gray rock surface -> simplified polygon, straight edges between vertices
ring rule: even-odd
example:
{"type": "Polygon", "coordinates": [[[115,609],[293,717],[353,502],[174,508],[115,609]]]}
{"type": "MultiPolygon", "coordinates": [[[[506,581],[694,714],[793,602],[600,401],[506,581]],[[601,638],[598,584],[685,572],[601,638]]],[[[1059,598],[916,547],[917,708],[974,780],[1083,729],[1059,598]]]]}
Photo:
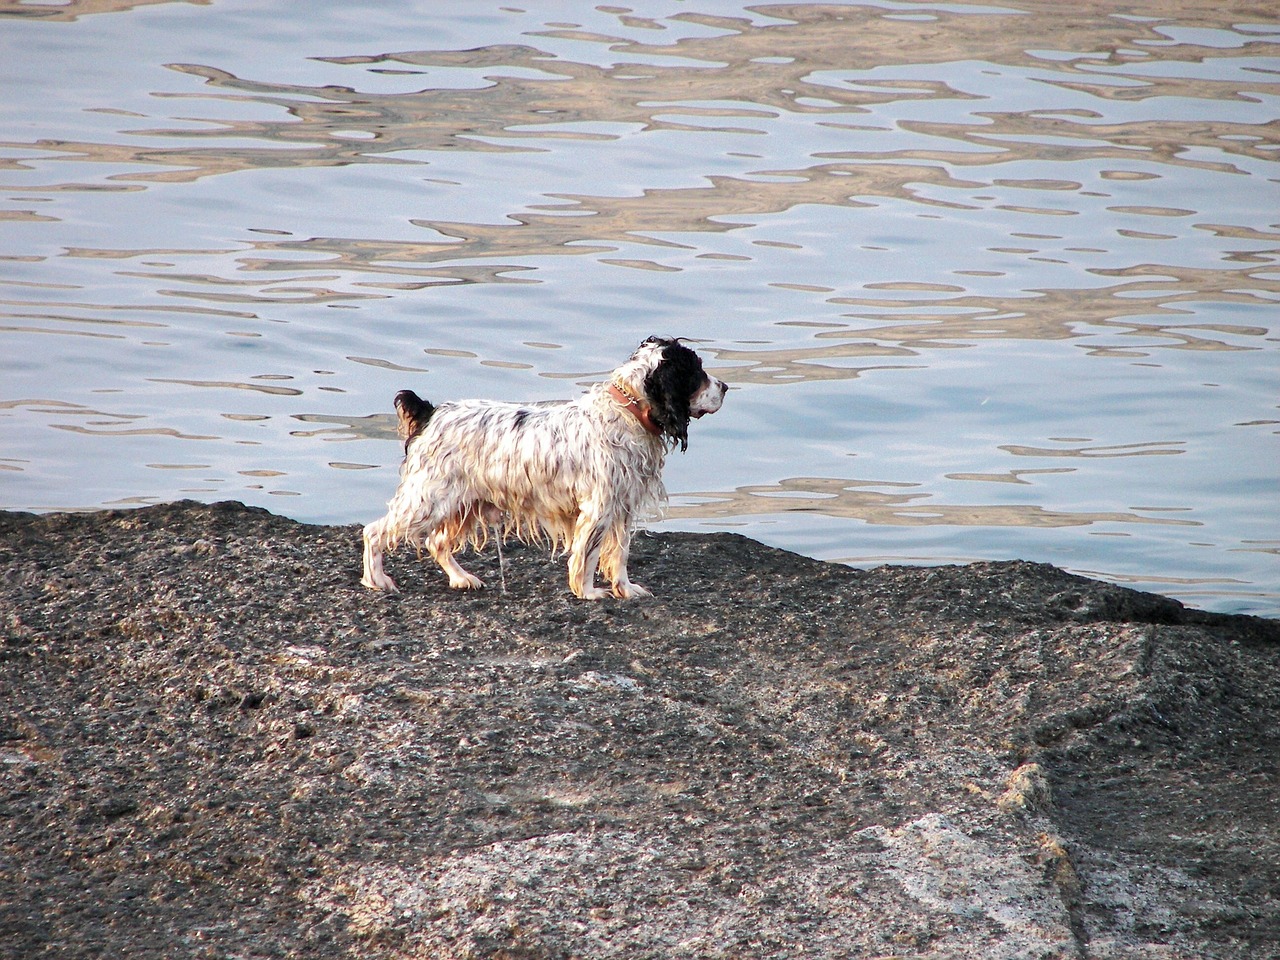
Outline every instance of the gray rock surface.
{"type": "Polygon", "coordinates": [[[480,594],[451,593],[435,566],[401,552],[388,565],[405,593],[381,596],[359,587],[359,528],[307,526],[238,504],[181,503],[133,511],[70,515],[0,514],[0,954],[17,957],[722,958],[1247,958],[1274,956],[1280,937],[1280,623],[1188,611],[1176,602],[1021,562],[863,572],[802,558],[732,535],[639,536],[632,571],[656,599],[583,603],[567,594],[563,562],[512,543],[505,548],[505,593],[492,551],[468,564],[491,585],[480,594]]]}

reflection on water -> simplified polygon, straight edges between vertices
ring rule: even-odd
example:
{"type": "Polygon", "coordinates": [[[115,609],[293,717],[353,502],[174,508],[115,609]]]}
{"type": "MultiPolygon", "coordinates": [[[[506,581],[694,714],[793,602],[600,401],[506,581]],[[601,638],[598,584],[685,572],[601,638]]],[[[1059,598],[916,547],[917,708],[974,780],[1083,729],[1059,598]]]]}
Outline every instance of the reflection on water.
{"type": "Polygon", "coordinates": [[[1205,606],[1280,614],[1276,365],[1280,265],[1280,19],[1254,5],[1173,3],[1133,16],[1101,4],[869,2],[747,5],[729,0],[648,0],[623,6],[386,4],[353,12],[345,4],[199,3],[87,0],[49,4],[0,0],[5,67],[0,188],[0,507],[40,510],[234,496],[310,520],[363,521],[377,514],[393,486],[398,452],[388,399],[403,385],[433,397],[556,398],[602,376],[648,333],[686,334],[734,390],[724,411],[696,428],[691,452],[670,462],[668,528],[734,529],[816,556],[861,563],[1023,556],[1157,588],[1205,606]]]}
{"type": "Polygon", "coordinates": [[[675,518],[734,518],[790,512],[817,512],[830,517],[854,519],[869,523],[902,525],[955,524],[987,526],[1058,527],[1108,523],[1148,523],[1198,526],[1197,521],[1145,517],[1129,512],[1112,513],[1055,511],[1031,504],[961,505],[927,504],[930,494],[915,489],[917,484],[898,483],[888,484],[825,478],[790,478],[773,485],[741,487],[731,493],[687,494],[686,498],[703,498],[697,505],[674,507],[671,512],[675,518]],[[870,489],[874,487],[913,488],[913,493],[891,493],[870,489]]]}

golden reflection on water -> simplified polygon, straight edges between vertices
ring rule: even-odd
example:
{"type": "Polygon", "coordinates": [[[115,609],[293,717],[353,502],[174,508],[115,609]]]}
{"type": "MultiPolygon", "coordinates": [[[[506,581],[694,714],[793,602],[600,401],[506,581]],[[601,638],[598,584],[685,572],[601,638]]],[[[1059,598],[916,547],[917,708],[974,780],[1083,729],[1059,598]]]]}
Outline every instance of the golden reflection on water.
{"type": "Polygon", "coordinates": [[[971,525],[987,527],[1009,526],[1050,528],[1109,523],[1199,526],[1199,522],[1116,511],[1057,511],[1030,504],[949,504],[936,502],[928,492],[916,489],[920,485],[839,479],[841,478],[787,478],[775,484],[746,485],[729,492],[686,493],[680,499],[697,499],[701,502],[675,504],[666,511],[671,519],[688,520],[730,519],[790,512],[819,513],[833,518],[852,519],[879,525],[971,525]],[[912,489],[916,492],[894,493],[876,489],[881,487],[912,489]]]}
{"type": "MultiPolygon", "coordinates": [[[[1253,58],[1275,48],[1270,38],[1244,39],[1234,48],[1171,44],[1158,21],[1106,16],[1110,8],[1019,3],[1032,16],[962,13],[924,6],[916,16],[874,7],[799,4],[754,6],[755,18],[681,14],[671,18],[721,32],[663,44],[663,23],[620,13],[620,25],[652,31],[652,41],[557,28],[528,34],[529,43],[459,51],[411,50],[316,59],[430,81],[435,70],[464,71],[481,89],[430,86],[398,93],[263,82],[208,65],[171,64],[171,69],[204,79],[207,93],[156,93],[159,98],[261,105],[279,109],[280,119],[207,119],[199,129],[129,124],[126,143],[47,139],[3,143],[117,171],[86,182],[45,182],[29,192],[133,190],[256,169],[410,163],[436,152],[538,151],[554,140],[615,140],[619,124],[642,130],[752,130],[752,122],[797,114],[845,119],[866,113],[870,123],[835,126],[874,133],[873,107],[912,100],[955,103],[955,120],[901,120],[899,130],[920,134],[932,148],[817,152],[807,167],[756,170],[748,178],[710,175],[703,186],[643,189],[630,196],[551,194],[541,210],[514,211],[500,224],[411,218],[440,241],[397,241],[337,236],[263,238],[229,259],[225,250],[72,248],[64,256],[117,258],[217,256],[231,271],[217,274],[140,269],[134,275],[165,283],[161,295],[228,305],[359,302],[438,285],[532,281],[530,257],[594,256],[609,264],[672,271],[681,267],[633,257],[600,258],[622,246],[687,247],[672,234],[724,233],[800,207],[871,207],[888,198],[952,209],[981,209],[983,187],[1017,188],[1048,202],[993,205],[1010,213],[1076,217],[1072,196],[1106,196],[1072,179],[984,177],[982,168],[1044,161],[1143,161],[1240,173],[1228,160],[1205,160],[1203,153],[1275,161],[1280,124],[1155,120],[1111,122],[1095,110],[980,110],[986,98],[927,78],[930,65],[970,60],[1040,72],[1040,81],[1117,102],[1167,97],[1252,102],[1276,89],[1277,72],[1249,65],[1231,79],[1168,77],[1142,71],[1158,53],[1162,63],[1253,58]],[[612,65],[575,62],[538,49],[538,38],[572,40],[606,49],[612,65]],[[906,67],[919,78],[868,78],[864,73],[906,67]]],[[[1270,305],[1280,294],[1270,252],[1244,255],[1236,270],[1148,264],[1088,269],[1124,281],[1112,287],[1026,290],[1013,297],[980,296],[953,285],[868,284],[886,296],[830,297],[883,325],[844,332],[819,333],[815,345],[735,358],[782,371],[778,377],[741,372],[751,382],[849,377],[848,357],[910,355],[914,350],[994,338],[1065,339],[1084,325],[1115,326],[1118,337],[1144,336],[1142,350],[1120,342],[1099,352],[1140,357],[1152,345],[1200,349],[1246,349],[1205,329],[1151,319],[1153,314],[1179,315],[1178,302],[1194,300],[1270,305]],[[881,308],[912,311],[906,318],[876,314],[881,308]]],[[[1177,24],[1207,30],[1257,18],[1250,5],[1203,10],[1180,3],[1177,24]]],[[[136,6],[130,3],[80,3],[54,8],[8,5],[0,14],[68,17],[136,6]]],[[[1192,209],[1117,204],[1111,212],[1157,219],[1195,215],[1192,209]]],[[[1195,228],[1249,240],[1280,240],[1280,235],[1199,222],[1195,228]]],[[[1050,262],[1066,262],[1032,245],[992,249],[1050,262]]],[[[1156,175],[1115,169],[1102,175],[1118,179],[1156,175]]],[[[1127,235],[1174,239],[1176,235],[1129,229],[1127,235]]],[[[1248,327],[1229,329],[1233,337],[1261,335],[1248,327]]],[[[49,219],[31,209],[10,215],[49,219]]]]}
{"type": "MultiPolygon", "coordinates": [[[[27,0],[0,0],[0,17],[9,17],[70,22],[87,15],[124,12],[139,7],[176,2],[178,0],[53,0],[46,2],[27,0]]],[[[212,0],[181,0],[181,2],[207,6],[212,0]]]]}

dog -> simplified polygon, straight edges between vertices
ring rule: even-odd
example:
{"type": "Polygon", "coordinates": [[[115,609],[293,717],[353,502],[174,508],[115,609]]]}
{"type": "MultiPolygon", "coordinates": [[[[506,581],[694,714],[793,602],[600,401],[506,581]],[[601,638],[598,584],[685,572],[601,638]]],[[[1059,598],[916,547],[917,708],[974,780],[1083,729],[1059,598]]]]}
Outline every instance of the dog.
{"type": "Polygon", "coordinates": [[[467,546],[483,547],[492,526],[525,542],[545,543],[568,552],[568,582],[573,595],[586,600],[651,596],[650,591],[630,580],[627,567],[631,537],[637,520],[661,507],[667,497],[660,473],[669,450],[687,450],[689,422],[721,409],[728,385],[706,374],[698,354],[677,339],[650,337],[641,343],[629,360],[577,400],[523,404],[481,400],[450,401],[437,407],[405,389],[394,400],[405,451],[399,485],[384,517],[363,527],[363,584],[375,590],[396,591],[396,582],[384,571],[383,555],[403,543],[426,548],[457,590],[480,589],[483,582],[460,566],[454,555],[467,546]],[[611,586],[607,589],[596,584],[597,568],[611,586]]]}

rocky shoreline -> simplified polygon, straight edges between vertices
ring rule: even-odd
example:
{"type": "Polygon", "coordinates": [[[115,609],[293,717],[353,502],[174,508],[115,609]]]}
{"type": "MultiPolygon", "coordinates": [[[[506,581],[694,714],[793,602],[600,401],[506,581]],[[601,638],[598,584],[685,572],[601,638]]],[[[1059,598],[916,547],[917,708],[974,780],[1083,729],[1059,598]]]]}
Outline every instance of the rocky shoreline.
{"type": "Polygon", "coordinates": [[[1177,602],[1021,562],[859,571],[786,553],[734,535],[638,536],[632,571],[655,599],[582,603],[568,595],[562,561],[514,543],[468,562],[491,588],[474,594],[449,592],[438,570],[403,551],[388,563],[404,593],[387,597],[359,587],[359,528],[308,526],[242,505],[178,503],[128,512],[0,516],[0,945],[13,957],[856,958],[1247,958],[1272,956],[1280,939],[1280,622],[1189,611],[1177,602]]]}

